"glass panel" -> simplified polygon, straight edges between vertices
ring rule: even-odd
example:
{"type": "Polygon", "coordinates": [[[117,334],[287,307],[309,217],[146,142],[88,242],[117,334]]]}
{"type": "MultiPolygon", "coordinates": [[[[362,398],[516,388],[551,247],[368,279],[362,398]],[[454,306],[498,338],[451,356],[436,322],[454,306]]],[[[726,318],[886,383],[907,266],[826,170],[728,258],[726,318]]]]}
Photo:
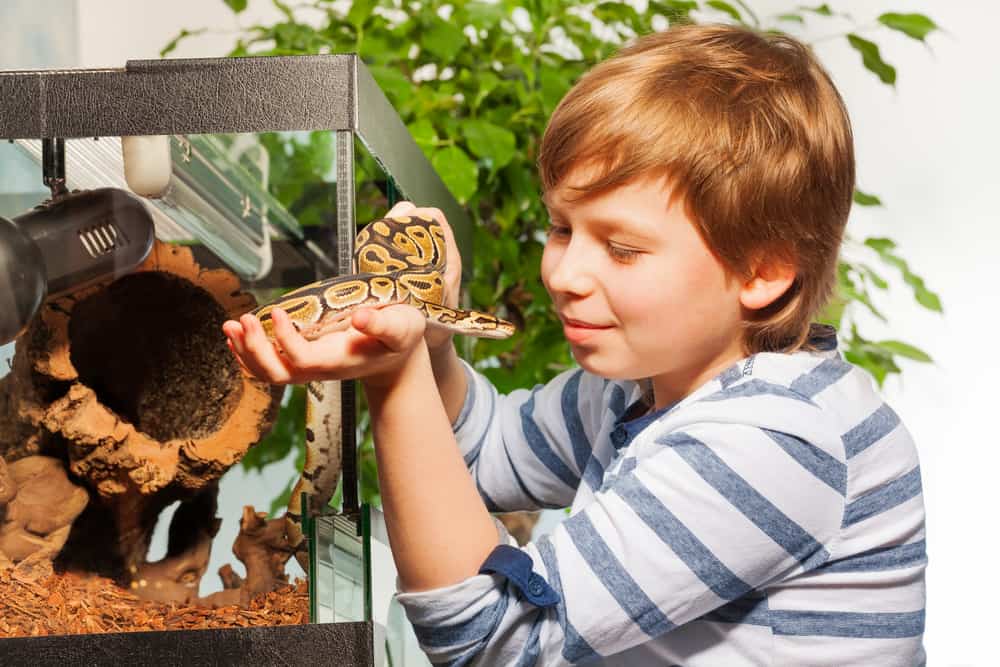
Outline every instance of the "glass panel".
{"type": "Polygon", "coordinates": [[[361,523],[341,515],[330,515],[316,518],[317,544],[316,591],[316,622],[356,621],[369,620],[366,611],[366,597],[368,593],[368,577],[365,557],[364,536],[361,523]]]}
{"type": "MultiPolygon", "coordinates": [[[[53,592],[94,614],[46,613],[41,634],[306,623],[310,620],[306,573],[291,556],[283,573],[270,571],[261,558],[285,532],[284,512],[292,485],[298,479],[305,439],[304,388],[289,388],[283,396],[245,378],[225,344],[220,323],[280,294],[334,272],[336,206],[335,134],[328,132],[171,136],[172,175],[166,197],[143,200],[158,238],[173,247],[111,284],[82,285],[40,308],[29,332],[0,350],[0,519],[16,516],[5,510],[30,488],[45,496],[44,507],[60,507],[60,518],[50,534],[18,542],[18,527],[5,525],[0,543],[0,568],[18,567],[17,577],[45,579],[34,566],[58,553],[56,568],[96,576],[86,590],[67,588],[74,579],[52,578],[53,592]],[[248,600],[239,587],[276,591],[248,600]]],[[[52,195],[42,183],[41,141],[0,142],[0,215],[27,224],[23,215],[52,195]]],[[[65,169],[69,190],[125,189],[120,139],[104,138],[66,140],[65,169]]],[[[331,534],[338,556],[338,604],[329,620],[363,619],[366,589],[362,539],[353,531],[331,534]]],[[[8,616],[3,619],[11,633],[34,633],[38,615],[8,616]]]]}
{"type": "MultiPolygon", "coordinates": [[[[294,581],[306,575],[293,556],[281,572],[256,556],[275,552],[288,527],[282,518],[303,458],[305,389],[297,386],[280,392],[245,377],[225,345],[221,323],[287,291],[337,272],[338,224],[349,231],[383,214],[396,199],[394,181],[351,136],[317,132],[170,136],[170,185],[159,199],[142,199],[135,216],[148,212],[158,240],[168,243],[134,271],[112,283],[81,285],[40,307],[28,334],[0,349],[0,502],[7,507],[40,490],[50,533],[13,542],[9,536],[28,532],[26,525],[0,531],[0,569],[15,566],[18,581],[49,582],[46,564],[56,555],[56,573],[95,575],[85,586],[67,575],[43,601],[52,608],[19,620],[7,614],[1,622],[44,634],[306,623],[312,603],[316,621],[372,619],[391,630],[385,642],[395,664],[426,664],[398,607],[392,605],[396,577],[386,539],[371,540],[368,507],[379,503],[371,440],[359,418],[357,476],[361,512],[348,517],[326,513],[308,533],[312,541],[312,600],[305,585],[282,586],[283,575],[294,581]],[[60,626],[71,608],[92,610],[60,626]]],[[[41,141],[0,144],[0,212],[18,218],[51,195],[41,184],[41,141]]],[[[119,138],[67,139],[64,171],[71,191],[127,187],[119,138]]],[[[103,228],[96,250],[114,252],[118,238],[103,228]]],[[[410,191],[420,203],[445,207],[439,196],[410,191]]],[[[94,220],[115,219],[116,209],[101,209],[98,197],[94,220]]],[[[427,176],[425,160],[407,173],[427,176]]],[[[63,211],[62,222],[76,222],[75,214],[63,211]]]]}

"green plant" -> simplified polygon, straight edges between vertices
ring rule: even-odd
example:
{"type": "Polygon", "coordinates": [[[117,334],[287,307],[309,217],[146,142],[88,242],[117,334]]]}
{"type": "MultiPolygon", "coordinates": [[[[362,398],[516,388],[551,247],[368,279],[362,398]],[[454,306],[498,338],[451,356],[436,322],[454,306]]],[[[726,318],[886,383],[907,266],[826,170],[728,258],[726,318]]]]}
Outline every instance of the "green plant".
{"type": "MultiPolygon", "coordinates": [[[[664,28],[668,23],[697,20],[729,20],[772,31],[796,24],[823,22],[848,28],[822,39],[841,39],[860,54],[862,64],[888,86],[895,85],[896,69],[884,60],[877,44],[860,35],[888,29],[921,41],[938,26],[920,14],[885,13],[873,26],[862,26],[825,4],[810,8],[799,7],[762,19],[746,1],[649,0],[644,11],[622,2],[577,3],[566,0],[530,0],[526,2],[363,0],[349,4],[312,0],[293,5],[273,0],[284,19],[272,25],[251,25],[238,30],[231,55],[277,55],[358,52],[422,149],[456,198],[468,208],[474,222],[473,279],[467,288],[473,307],[494,310],[521,325],[522,334],[506,341],[465,341],[465,354],[503,391],[544,382],[573,362],[538,275],[546,213],[540,201],[535,163],[539,141],[550,113],[578,76],[631,37],[664,28]]],[[[869,341],[858,330],[855,314],[863,309],[884,321],[873,295],[890,287],[878,270],[888,266],[899,271],[920,305],[940,313],[940,300],[908,266],[889,239],[873,238],[850,242],[881,265],[877,271],[868,261],[841,259],[838,296],[822,319],[838,327],[846,359],[869,370],[879,383],[899,369],[899,357],[928,362],[930,357],[914,345],[894,340],[869,341]]],[[[330,167],[329,145],[315,138],[305,145],[274,134],[264,140],[279,158],[272,166],[272,187],[278,198],[306,223],[321,221],[330,209],[323,197],[309,199],[308,181],[321,179],[330,167]]],[[[359,211],[374,212],[386,203],[374,187],[360,196],[359,211]]],[[[859,190],[853,199],[858,206],[882,206],[879,197],[859,190]]],[[[186,29],[164,48],[162,56],[201,31],[186,29]]],[[[224,0],[237,15],[246,8],[246,0],[224,0]]],[[[361,166],[369,174],[377,173],[372,165],[361,166]]]]}

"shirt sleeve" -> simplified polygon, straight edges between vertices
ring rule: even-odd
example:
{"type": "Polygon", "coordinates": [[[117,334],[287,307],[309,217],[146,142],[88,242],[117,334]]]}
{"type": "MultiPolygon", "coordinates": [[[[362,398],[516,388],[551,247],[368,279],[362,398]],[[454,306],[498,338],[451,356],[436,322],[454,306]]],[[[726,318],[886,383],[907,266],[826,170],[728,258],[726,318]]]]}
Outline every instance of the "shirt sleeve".
{"type": "Polygon", "coordinates": [[[467,465],[489,510],[493,512],[567,507],[571,504],[592,453],[592,444],[600,428],[605,394],[619,395],[621,404],[625,401],[624,389],[578,369],[564,372],[548,383],[529,390],[518,390],[501,396],[489,380],[474,371],[463,361],[468,381],[466,400],[453,428],[467,465]]]}
{"type": "Polygon", "coordinates": [[[844,513],[844,498],[786,453],[787,439],[796,435],[732,423],[695,423],[670,433],[651,433],[642,444],[643,456],[625,460],[612,470],[592,502],[558,526],[552,534],[522,548],[531,559],[533,570],[558,594],[558,601],[548,606],[532,604],[513,581],[496,574],[478,575],[445,589],[398,595],[426,652],[436,664],[577,664],[626,650],[703,616],[725,614],[728,603],[755,595],[756,590],[822,564],[829,558],[827,545],[837,535],[844,513]]]}

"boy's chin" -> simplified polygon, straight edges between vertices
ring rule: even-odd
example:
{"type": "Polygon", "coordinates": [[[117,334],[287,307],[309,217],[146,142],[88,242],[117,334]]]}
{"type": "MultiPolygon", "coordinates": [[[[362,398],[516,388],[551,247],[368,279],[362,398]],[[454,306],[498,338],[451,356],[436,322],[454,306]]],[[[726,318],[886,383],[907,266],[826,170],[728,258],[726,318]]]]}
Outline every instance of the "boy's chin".
{"type": "Polygon", "coordinates": [[[627,366],[619,360],[612,359],[598,353],[588,352],[571,345],[571,352],[578,365],[588,373],[610,380],[638,380],[648,377],[648,373],[643,373],[627,366]]]}

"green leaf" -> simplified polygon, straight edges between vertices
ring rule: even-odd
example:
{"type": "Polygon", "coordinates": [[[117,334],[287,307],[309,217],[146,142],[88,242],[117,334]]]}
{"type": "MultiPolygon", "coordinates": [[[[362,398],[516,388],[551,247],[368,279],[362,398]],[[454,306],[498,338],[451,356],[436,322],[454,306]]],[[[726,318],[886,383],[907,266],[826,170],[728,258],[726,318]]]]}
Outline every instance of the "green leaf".
{"type": "Polygon", "coordinates": [[[543,68],[539,75],[540,92],[542,105],[542,111],[546,117],[550,115],[569,90],[571,86],[571,79],[563,72],[554,68],[543,68]]]}
{"type": "Polygon", "coordinates": [[[288,390],[287,401],[283,402],[271,431],[258,443],[249,449],[240,462],[244,470],[260,470],[271,463],[284,460],[294,446],[304,448],[305,408],[305,387],[295,386],[288,390]]]}
{"type": "Polygon", "coordinates": [[[176,49],[180,41],[189,37],[199,35],[204,33],[208,30],[203,28],[202,29],[192,30],[182,29],[175,38],[170,41],[159,53],[160,58],[164,57],[176,49]]]}
{"type": "Polygon", "coordinates": [[[877,238],[873,237],[865,240],[864,244],[880,254],[883,254],[896,248],[895,242],[887,238],[877,238]]]}
{"type": "Polygon", "coordinates": [[[853,33],[846,36],[851,46],[857,50],[862,56],[862,61],[865,67],[877,75],[882,82],[888,85],[894,85],[896,78],[896,71],[894,67],[884,62],[881,56],[879,48],[876,44],[853,33]]]}
{"type": "Polygon", "coordinates": [[[943,312],[943,308],[939,296],[925,287],[922,279],[912,276],[917,280],[911,281],[907,281],[913,288],[916,301],[927,309],[936,312],[943,312]]]}
{"type": "Polygon", "coordinates": [[[477,29],[483,30],[490,30],[496,26],[503,19],[505,14],[504,9],[500,4],[481,2],[469,2],[464,8],[466,17],[473,26],[477,29]]]}
{"type": "Polygon", "coordinates": [[[874,344],[894,354],[918,361],[932,363],[932,358],[925,352],[909,344],[900,341],[892,340],[878,342],[874,344]]]}
{"type": "Polygon", "coordinates": [[[800,9],[818,14],[824,16],[828,17],[833,15],[833,12],[827,4],[823,4],[816,7],[811,7],[801,6],[800,9]]]}
{"type": "Polygon", "coordinates": [[[870,267],[864,264],[860,264],[855,268],[859,271],[879,289],[883,290],[887,290],[889,286],[888,282],[885,280],[870,267]]]}
{"type": "Polygon", "coordinates": [[[841,298],[834,298],[827,304],[819,318],[820,323],[831,325],[838,330],[840,327],[846,305],[846,301],[841,298]]]}
{"type": "Polygon", "coordinates": [[[391,102],[398,105],[408,98],[411,94],[415,85],[406,75],[397,68],[379,65],[369,65],[368,68],[376,82],[391,102]]]}
{"type": "Polygon", "coordinates": [[[230,7],[230,8],[234,13],[238,13],[242,12],[247,8],[248,0],[224,0],[225,4],[230,7]]]}
{"type": "Polygon", "coordinates": [[[464,33],[457,27],[434,16],[428,28],[421,36],[420,41],[421,46],[436,57],[438,67],[443,67],[451,63],[467,43],[464,33]]]}
{"type": "Polygon", "coordinates": [[[464,204],[476,192],[478,185],[478,167],[459,146],[449,146],[435,152],[431,159],[431,163],[446,185],[459,202],[464,204]]]}
{"type": "Polygon", "coordinates": [[[513,195],[514,202],[517,207],[518,214],[528,209],[539,197],[539,187],[533,166],[521,160],[510,163],[504,174],[507,180],[509,190],[513,195]]]}
{"type": "Polygon", "coordinates": [[[776,17],[778,20],[791,22],[804,23],[805,21],[803,17],[799,14],[793,13],[785,13],[779,15],[776,17]]]}
{"type": "Polygon", "coordinates": [[[928,34],[940,28],[931,19],[924,15],[913,13],[908,14],[890,13],[885,13],[878,17],[878,21],[884,25],[892,29],[903,33],[910,37],[919,41],[923,41],[928,34]]]}
{"type": "Polygon", "coordinates": [[[883,385],[886,378],[890,373],[898,373],[900,370],[892,360],[891,356],[885,356],[874,354],[869,350],[854,348],[849,348],[844,352],[844,356],[847,361],[864,369],[870,372],[880,387],[883,385]]]}
{"type": "Polygon", "coordinates": [[[286,20],[290,22],[294,21],[294,13],[291,7],[286,3],[279,0],[272,0],[272,4],[285,16],[286,20]]]}
{"type": "MultiPolygon", "coordinates": [[[[474,87],[477,87],[470,106],[473,110],[478,109],[485,99],[500,85],[501,81],[496,75],[489,71],[484,71],[469,75],[470,81],[474,87]]],[[[469,70],[464,70],[463,74],[469,73],[469,70]]]]}
{"type": "Polygon", "coordinates": [[[372,14],[372,11],[377,3],[376,0],[352,0],[350,9],[347,15],[347,21],[356,28],[361,28],[372,14]]]}
{"type": "Polygon", "coordinates": [[[407,126],[416,143],[429,154],[437,142],[438,138],[432,122],[427,117],[422,117],[407,126]]]}
{"type": "Polygon", "coordinates": [[[649,11],[661,14],[667,18],[672,22],[689,19],[690,12],[698,9],[698,3],[693,0],[665,0],[661,1],[651,0],[649,3],[649,11]]]}
{"type": "Polygon", "coordinates": [[[897,246],[890,239],[880,238],[869,238],[863,243],[877,252],[883,261],[899,269],[902,274],[905,283],[913,289],[915,300],[921,305],[930,310],[937,312],[943,311],[939,296],[927,288],[922,278],[911,271],[906,261],[891,251],[897,246]]]}
{"type": "Polygon", "coordinates": [[[850,301],[856,302],[866,307],[869,312],[883,322],[887,322],[885,315],[875,306],[866,290],[858,288],[852,285],[842,285],[840,287],[842,297],[850,301]]]}
{"type": "Polygon", "coordinates": [[[738,10],[730,4],[721,0],[709,0],[705,3],[711,7],[728,15],[736,21],[742,23],[743,20],[742,16],[738,10]]]}
{"type": "Polygon", "coordinates": [[[866,193],[856,189],[853,196],[853,201],[857,204],[863,206],[883,206],[880,198],[874,195],[866,193]]]}
{"type": "Polygon", "coordinates": [[[467,120],[462,125],[462,131],[468,143],[468,147],[474,155],[483,158],[490,158],[492,165],[492,170],[497,170],[507,165],[513,157],[515,152],[516,137],[511,131],[488,122],[480,120],[467,120]]]}
{"type": "Polygon", "coordinates": [[[638,14],[634,8],[622,2],[602,2],[595,7],[593,11],[594,17],[606,24],[618,22],[628,24],[632,24],[640,19],[638,14]]]}

